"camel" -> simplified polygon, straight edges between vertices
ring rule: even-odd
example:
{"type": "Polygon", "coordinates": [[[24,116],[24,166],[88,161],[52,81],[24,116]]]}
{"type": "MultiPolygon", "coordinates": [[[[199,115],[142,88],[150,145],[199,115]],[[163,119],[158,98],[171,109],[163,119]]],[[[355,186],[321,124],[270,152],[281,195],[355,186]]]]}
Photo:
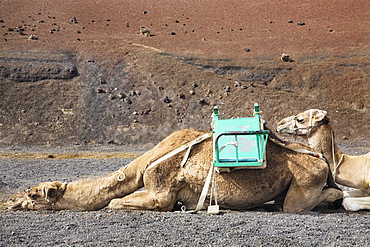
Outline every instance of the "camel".
{"type": "Polygon", "coordinates": [[[277,129],[277,133],[285,133],[307,137],[308,146],[317,152],[322,153],[329,163],[334,178],[337,183],[344,186],[350,187],[356,190],[344,191],[344,196],[343,205],[345,209],[351,211],[366,210],[370,210],[370,153],[359,156],[352,156],[344,154],[335,143],[334,132],[329,123],[329,119],[326,111],[317,109],[311,109],[290,117],[285,118],[279,122],[277,129]]]}
{"type": "MultiPolygon", "coordinates": [[[[172,211],[177,203],[181,203],[186,210],[192,210],[196,207],[209,170],[213,168],[213,141],[209,132],[190,129],[175,131],[152,149],[125,166],[105,177],[94,180],[85,180],[68,183],[56,182],[45,182],[26,190],[19,192],[8,200],[9,209],[18,210],[98,210],[106,207],[110,209],[128,209],[162,211],[172,211]],[[184,145],[189,148],[179,152],[171,153],[184,145]],[[193,145],[187,144],[205,136],[202,141],[193,145]],[[147,190],[135,192],[143,186],[147,190]]],[[[221,209],[228,209],[243,210],[252,208],[285,195],[282,207],[283,212],[298,212],[311,210],[321,202],[334,202],[342,199],[343,195],[342,191],[336,188],[324,188],[330,172],[328,165],[325,161],[314,156],[293,151],[269,139],[267,143],[267,167],[263,169],[247,169],[221,173],[214,173],[217,184],[218,202],[221,209]]],[[[209,204],[205,203],[202,208],[206,208],[209,204]]]]}

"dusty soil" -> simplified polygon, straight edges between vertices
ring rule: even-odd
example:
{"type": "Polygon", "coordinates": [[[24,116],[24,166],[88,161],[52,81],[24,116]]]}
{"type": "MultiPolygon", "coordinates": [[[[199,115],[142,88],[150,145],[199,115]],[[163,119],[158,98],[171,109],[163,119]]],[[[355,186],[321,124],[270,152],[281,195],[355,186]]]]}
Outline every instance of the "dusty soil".
{"type": "MultiPolygon", "coordinates": [[[[349,154],[362,154],[370,151],[370,85],[370,8],[367,0],[303,1],[164,1],[107,1],[38,0],[34,1],[6,0],[0,2],[0,155],[0,198],[2,202],[12,193],[43,181],[56,180],[67,181],[95,175],[103,175],[120,167],[141,152],[149,149],[174,130],[185,128],[209,129],[213,105],[219,105],[222,118],[251,115],[253,103],[258,102],[269,127],[273,129],[281,118],[312,108],[320,108],[328,111],[340,147],[349,154]],[[139,26],[151,28],[151,37],[145,37],[139,34],[139,26]],[[282,52],[290,55],[290,62],[281,61],[282,52]]],[[[369,241],[367,212],[351,213],[320,208],[313,212],[292,215],[275,212],[229,212],[216,216],[169,213],[111,211],[87,212],[8,212],[0,209],[0,246],[134,245],[187,246],[203,245],[280,246],[367,246],[369,241]]]]}

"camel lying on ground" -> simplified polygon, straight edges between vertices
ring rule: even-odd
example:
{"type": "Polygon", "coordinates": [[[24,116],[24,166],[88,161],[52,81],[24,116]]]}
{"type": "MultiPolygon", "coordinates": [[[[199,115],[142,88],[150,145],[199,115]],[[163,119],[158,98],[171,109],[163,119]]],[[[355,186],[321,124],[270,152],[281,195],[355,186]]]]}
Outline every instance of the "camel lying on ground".
{"type": "Polygon", "coordinates": [[[370,208],[370,153],[360,156],[350,156],[342,153],[335,143],[333,130],[329,123],[326,111],[317,109],[311,109],[290,117],[285,118],[278,123],[277,131],[280,133],[286,133],[296,135],[305,136],[307,139],[309,147],[318,152],[322,153],[329,163],[334,178],[337,183],[348,187],[355,188],[355,190],[344,192],[344,196],[343,205],[346,210],[355,211],[367,209],[368,211],[370,208]]]}
{"type": "MultiPolygon", "coordinates": [[[[168,211],[173,210],[177,202],[181,202],[188,210],[193,210],[196,206],[212,162],[213,152],[213,143],[212,138],[207,138],[203,141],[193,146],[184,166],[182,160],[187,150],[182,151],[166,159],[162,158],[169,152],[206,134],[207,132],[187,129],[174,132],[152,149],[122,168],[105,177],[95,180],[86,180],[68,183],[56,182],[47,182],[18,193],[8,200],[9,209],[19,210],[23,209],[36,210],[46,209],[61,210],[98,210],[107,206],[111,209],[130,209],[168,211]],[[144,186],[146,191],[134,192],[144,186]]],[[[313,209],[317,205],[322,202],[333,202],[342,199],[344,193],[336,188],[324,188],[330,172],[327,163],[320,159],[311,155],[295,152],[270,140],[267,144],[267,169],[258,169],[238,170],[227,173],[216,173],[218,201],[220,208],[227,209],[249,209],[275,199],[281,195],[285,196],[282,208],[284,212],[299,212],[313,209]]],[[[203,207],[207,206],[207,202],[203,207]]]]}

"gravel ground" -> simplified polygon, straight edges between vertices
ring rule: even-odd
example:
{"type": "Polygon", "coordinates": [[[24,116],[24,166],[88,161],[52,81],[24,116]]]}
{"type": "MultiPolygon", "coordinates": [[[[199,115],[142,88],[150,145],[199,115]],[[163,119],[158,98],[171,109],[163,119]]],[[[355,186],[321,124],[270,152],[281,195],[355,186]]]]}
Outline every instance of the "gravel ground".
{"type": "MultiPolygon", "coordinates": [[[[335,211],[329,210],[324,206],[317,208],[313,211],[296,214],[292,214],[270,211],[268,206],[251,211],[223,211],[218,215],[209,215],[204,212],[196,214],[188,214],[177,212],[121,211],[102,210],[91,212],[61,211],[42,211],[12,212],[5,210],[4,205],[0,211],[0,246],[366,246],[370,245],[370,218],[368,212],[346,212],[342,209],[335,211]]],[[[17,191],[42,182],[55,180],[64,181],[69,181],[97,176],[103,176],[128,163],[130,159],[115,158],[111,159],[0,159],[0,200],[4,202],[8,197],[17,191]]]]}

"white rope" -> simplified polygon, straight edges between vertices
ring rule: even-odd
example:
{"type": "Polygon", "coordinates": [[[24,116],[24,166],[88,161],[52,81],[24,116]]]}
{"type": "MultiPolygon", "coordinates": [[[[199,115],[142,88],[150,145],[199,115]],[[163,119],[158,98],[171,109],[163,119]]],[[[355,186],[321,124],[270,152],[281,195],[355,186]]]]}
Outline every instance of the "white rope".
{"type": "Polygon", "coordinates": [[[226,146],[231,145],[235,146],[236,148],[238,145],[238,141],[232,141],[234,142],[229,142],[225,144],[219,148],[219,153],[221,153],[221,152],[226,146]]]}
{"type": "Polygon", "coordinates": [[[340,159],[338,163],[339,164],[336,164],[335,155],[334,137],[334,133],[333,130],[331,130],[332,138],[331,137],[332,145],[332,157],[334,165],[333,176],[334,181],[336,180],[336,176],[337,170],[339,167],[344,157],[344,154],[342,154],[340,159]]]}
{"type": "Polygon", "coordinates": [[[120,181],[120,182],[124,180],[126,177],[125,173],[123,172],[128,166],[128,165],[124,167],[122,171],[120,170],[116,171],[119,173],[118,177],[118,181],[120,181]],[[124,178],[121,178],[121,174],[123,177],[124,178]]]}

